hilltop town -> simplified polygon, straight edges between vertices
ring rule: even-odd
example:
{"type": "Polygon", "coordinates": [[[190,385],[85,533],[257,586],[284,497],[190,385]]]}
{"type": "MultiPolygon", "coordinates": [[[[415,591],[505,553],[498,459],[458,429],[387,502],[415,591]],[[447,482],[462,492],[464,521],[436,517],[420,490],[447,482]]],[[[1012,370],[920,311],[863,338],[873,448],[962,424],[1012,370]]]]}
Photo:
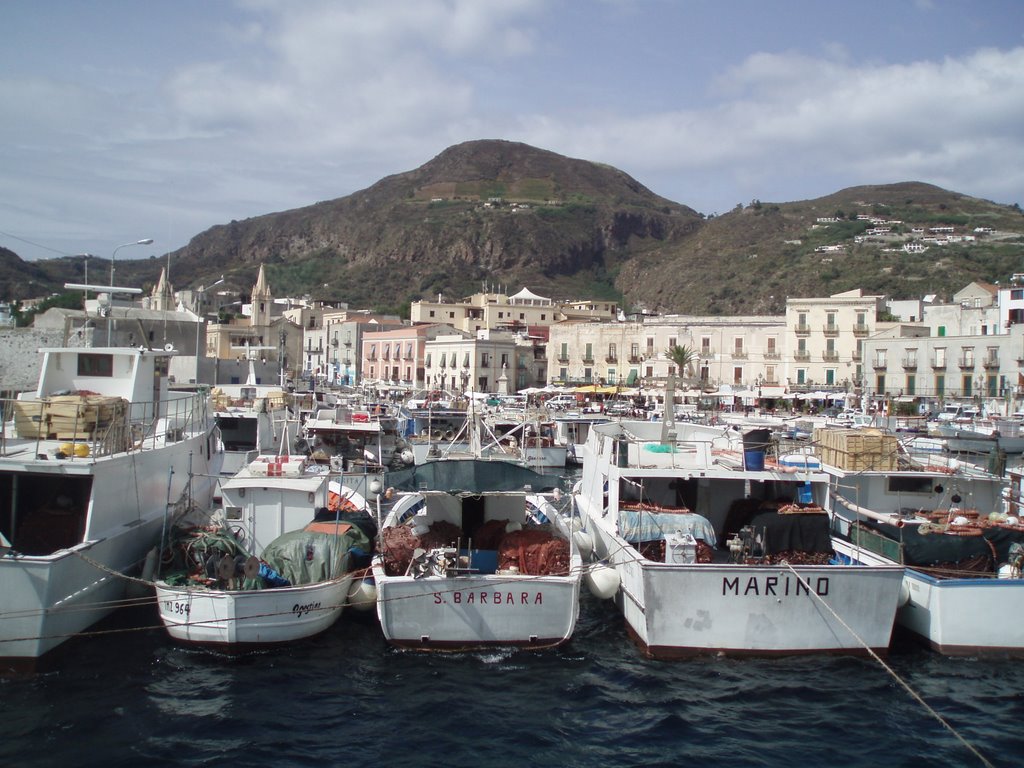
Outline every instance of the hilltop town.
{"type": "Polygon", "coordinates": [[[58,345],[160,347],[177,350],[169,371],[178,387],[244,383],[252,366],[259,381],[294,388],[357,387],[405,397],[426,391],[500,393],[574,390],[643,397],[662,388],[673,375],[693,394],[714,396],[726,404],[765,401],[811,392],[864,396],[864,404],[904,403],[908,409],[929,408],[946,399],[972,398],[1015,410],[1024,390],[1024,275],[1015,273],[1005,286],[972,281],[945,303],[932,296],[902,301],[855,290],[822,297],[787,299],[784,314],[719,316],[625,312],[616,302],[587,300],[557,301],[525,287],[515,293],[490,288],[457,301],[440,297],[412,302],[408,318],[358,308],[275,296],[262,266],[247,303],[237,307],[235,291],[220,289],[219,281],[199,289],[176,291],[163,274],[150,295],[131,303],[103,294],[86,299],[86,310],[52,308],[38,315],[32,327],[3,329],[2,389],[13,392],[31,383],[35,374],[25,363],[37,347],[58,345]],[[673,348],[689,349],[688,364],[680,371],[673,348]]]}

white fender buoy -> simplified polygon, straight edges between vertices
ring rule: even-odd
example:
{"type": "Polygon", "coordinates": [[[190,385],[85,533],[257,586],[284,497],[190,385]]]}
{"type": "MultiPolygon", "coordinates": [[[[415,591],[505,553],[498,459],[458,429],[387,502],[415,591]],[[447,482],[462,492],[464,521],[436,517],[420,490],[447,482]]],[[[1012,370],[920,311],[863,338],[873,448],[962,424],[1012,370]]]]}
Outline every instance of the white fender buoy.
{"type": "Polygon", "coordinates": [[[594,544],[593,539],[589,532],[582,530],[574,530],[572,534],[573,541],[580,553],[581,557],[585,559],[589,558],[594,548],[594,544]]]}
{"type": "Polygon", "coordinates": [[[901,583],[897,607],[902,607],[907,605],[910,601],[910,588],[906,579],[903,579],[901,583]]]}
{"type": "Polygon", "coordinates": [[[348,590],[347,603],[352,609],[359,611],[367,611],[376,607],[377,593],[375,583],[371,577],[353,579],[348,590]]]}
{"type": "Polygon", "coordinates": [[[129,598],[139,598],[147,596],[150,592],[150,585],[154,578],[159,557],[159,551],[157,547],[153,547],[147,554],[142,568],[141,575],[142,583],[135,581],[129,581],[126,588],[126,593],[129,598]]]}
{"type": "Polygon", "coordinates": [[[620,579],[617,571],[613,568],[603,564],[595,564],[588,567],[585,578],[588,588],[593,595],[599,599],[608,599],[613,597],[618,590],[620,579]]]}

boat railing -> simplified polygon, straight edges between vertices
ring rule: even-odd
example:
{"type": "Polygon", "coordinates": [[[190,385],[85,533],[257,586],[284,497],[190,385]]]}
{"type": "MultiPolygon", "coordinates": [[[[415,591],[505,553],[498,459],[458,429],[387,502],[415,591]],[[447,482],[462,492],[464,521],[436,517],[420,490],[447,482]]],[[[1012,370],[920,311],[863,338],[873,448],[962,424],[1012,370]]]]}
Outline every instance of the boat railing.
{"type": "Polygon", "coordinates": [[[159,401],[129,403],[122,399],[108,399],[99,407],[89,403],[88,398],[63,400],[61,409],[55,412],[51,398],[23,400],[15,399],[0,399],[0,410],[4,418],[0,430],[0,456],[23,454],[29,446],[33,446],[33,456],[44,456],[53,453],[70,460],[95,458],[119,453],[149,450],[182,440],[206,429],[211,416],[208,396],[202,393],[187,393],[159,401]]]}

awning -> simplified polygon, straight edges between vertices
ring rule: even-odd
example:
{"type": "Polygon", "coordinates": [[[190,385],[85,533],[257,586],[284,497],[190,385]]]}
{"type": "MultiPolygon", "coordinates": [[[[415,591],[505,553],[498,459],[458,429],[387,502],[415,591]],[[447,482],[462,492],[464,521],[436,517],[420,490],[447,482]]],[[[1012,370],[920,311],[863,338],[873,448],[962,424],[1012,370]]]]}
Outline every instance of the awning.
{"type": "Polygon", "coordinates": [[[627,377],[626,384],[627,387],[631,387],[635,385],[638,377],[638,372],[635,370],[630,370],[630,371],[627,377]]]}

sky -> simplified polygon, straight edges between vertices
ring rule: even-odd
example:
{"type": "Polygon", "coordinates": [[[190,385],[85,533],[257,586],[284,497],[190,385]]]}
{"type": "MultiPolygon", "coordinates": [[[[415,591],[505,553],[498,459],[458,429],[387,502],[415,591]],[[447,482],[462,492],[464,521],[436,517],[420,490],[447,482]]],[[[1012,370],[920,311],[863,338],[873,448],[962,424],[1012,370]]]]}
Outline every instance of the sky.
{"type": "Polygon", "coordinates": [[[475,139],[506,139],[619,168],[657,194],[707,214],[727,212],[739,203],[809,200],[853,185],[921,181],[994,202],[1024,204],[1024,0],[759,0],[174,0],[1,0],[0,22],[0,244],[28,260],[85,253],[122,259],[166,254],[212,226],[346,196],[392,174],[413,170],[454,144],[475,139]],[[153,245],[126,245],[149,237],[153,245]]]}

